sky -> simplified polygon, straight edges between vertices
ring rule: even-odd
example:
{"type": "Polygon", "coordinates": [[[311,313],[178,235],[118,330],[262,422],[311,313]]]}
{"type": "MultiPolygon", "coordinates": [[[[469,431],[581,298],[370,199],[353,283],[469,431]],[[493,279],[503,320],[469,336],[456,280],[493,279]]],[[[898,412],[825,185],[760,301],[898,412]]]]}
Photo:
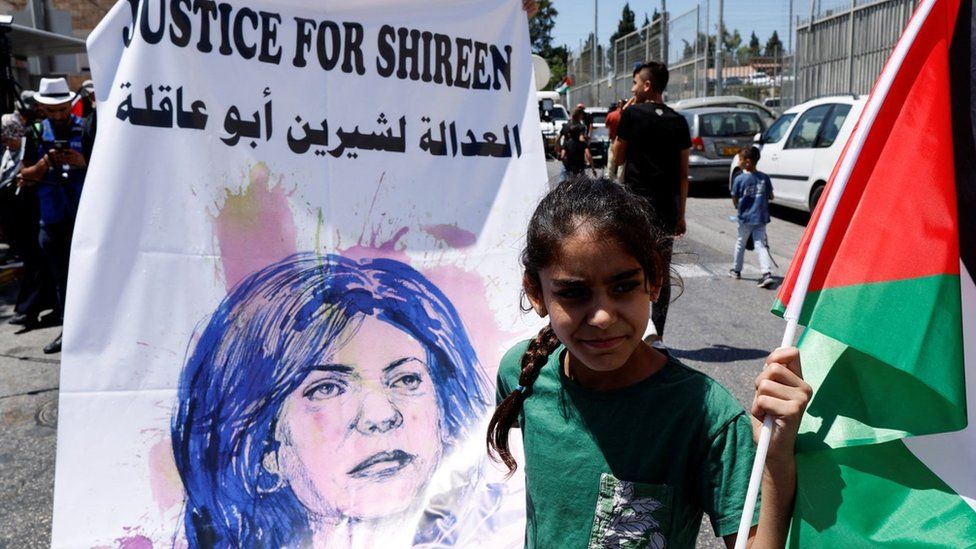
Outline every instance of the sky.
{"type": "MultiPolygon", "coordinates": [[[[724,0],[725,25],[730,31],[738,28],[745,44],[753,30],[763,45],[775,29],[778,33],[784,45],[788,47],[790,1],[794,3],[795,15],[799,14],[804,20],[809,18],[810,0],[724,0]]],[[[553,45],[566,44],[573,51],[577,51],[581,42],[592,32],[594,24],[594,0],[554,0],[553,5],[559,12],[553,32],[553,45]]],[[[598,36],[601,44],[608,44],[609,36],[615,32],[626,0],[597,0],[599,20],[598,36]]],[[[635,23],[639,28],[643,22],[645,12],[650,16],[655,8],[662,9],[660,0],[629,1],[630,7],[636,14],[635,23]]],[[[700,2],[692,0],[665,0],[673,19],[695,8],[700,2]]],[[[693,15],[685,18],[686,23],[672,29],[672,36],[685,33],[693,40],[695,24],[693,15]]],[[[717,14],[718,0],[709,0],[711,15],[709,19],[712,35],[717,32],[717,14]]],[[[701,0],[701,23],[704,27],[706,0],[701,0]]],[[[835,4],[839,0],[817,0],[822,2],[825,7],[829,4],[835,4]]]]}

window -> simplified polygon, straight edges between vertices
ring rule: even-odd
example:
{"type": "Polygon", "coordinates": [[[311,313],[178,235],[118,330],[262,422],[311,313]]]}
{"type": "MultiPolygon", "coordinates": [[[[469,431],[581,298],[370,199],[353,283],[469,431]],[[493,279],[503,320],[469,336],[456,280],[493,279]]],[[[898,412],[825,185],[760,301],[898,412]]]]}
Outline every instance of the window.
{"type": "Polygon", "coordinates": [[[568,114],[564,107],[560,105],[555,105],[553,109],[550,112],[550,116],[552,120],[568,120],[569,118],[568,114]]]}
{"type": "Polygon", "coordinates": [[[700,137],[743,137],[752,136],[762,131],[762,126],[758,115],[750,112],[731,112],[723,113],[704,114],[700,116],[700,137]]]}
{"type": "Polygon", "coordinates": [[[787,140],[784,148],[788,149],[797,148],[812,148],[816,143],[820,128],[826,117],[833,105],[827,104],[817,106],[809,109],[803,113],[793,129],[787,140]]]}
{"type": "Polygon", "coordinates": [[[741,108],[751,110],[757,113],[765,122],[768,127],[776,118],[770,111],[760,106],[750,103],[738,103],[733,106],[736,108],[741,108]]]}
{"type": "Polygon", "coordinates": [[[792,120],[797,116],[794,112],[789,114],[785,114],[774,122],[764,136],[764,143],[777,143],[784,138],[792,120]]]}
{"type": "Polygon", "coordinates": [[[821,133],[815,145],[816,148],[826,148],[831,146],[835,141],[851,109],[851,105],[843,104],[837,104],[828,116],[826,121],[822,128],[821,133]]]}

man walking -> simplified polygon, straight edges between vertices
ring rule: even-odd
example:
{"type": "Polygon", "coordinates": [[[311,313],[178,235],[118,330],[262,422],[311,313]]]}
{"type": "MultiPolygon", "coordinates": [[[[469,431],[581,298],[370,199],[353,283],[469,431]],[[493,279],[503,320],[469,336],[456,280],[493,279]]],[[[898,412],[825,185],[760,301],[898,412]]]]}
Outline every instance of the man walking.
{"type": "MultiPolygon", "coordinates": [[[[665,105],[663,97],[669,78],[668,68],[661,62],[648,62],[636,68],[633,74],[633,97],[621,112],[614,148],[614,159],[617,164],[626,164],[623,182],[637,194],[648,199],[654,211],[658,227],[668,236],[681,236],[686,232],[685,209],[688,187],[688,161],[691,144],[689,129],[685,118],[665,105]]],[[[651,337],[652,345],[661,346],[670,298],[670,279],[666,271],[658,299],[654,304],[651,317],[657,336],[651,337]]],[[[670,243],[665,263],[670,267],[670,243]]]]}

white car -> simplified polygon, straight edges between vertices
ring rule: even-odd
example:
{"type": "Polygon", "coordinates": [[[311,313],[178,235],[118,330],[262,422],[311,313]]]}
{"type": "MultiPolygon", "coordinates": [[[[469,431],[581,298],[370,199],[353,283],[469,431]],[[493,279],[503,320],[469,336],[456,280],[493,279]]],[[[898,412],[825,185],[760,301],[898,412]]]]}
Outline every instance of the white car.
{"type": "MultiPolygon", "coordinates": [[[[775,196],[773,203],[805,211],[812,211],[821,197],[829,177],[866,103],[866,98],[849,95],[814,99],[786,110],[767,130],[758,136],[756,143],[761,149],[761,158],[757,166],[758,170],[767,174],[772,182],[775,196]]],[[[736,161],[730,166],[729,187],[740,171],[736,161]]]]}

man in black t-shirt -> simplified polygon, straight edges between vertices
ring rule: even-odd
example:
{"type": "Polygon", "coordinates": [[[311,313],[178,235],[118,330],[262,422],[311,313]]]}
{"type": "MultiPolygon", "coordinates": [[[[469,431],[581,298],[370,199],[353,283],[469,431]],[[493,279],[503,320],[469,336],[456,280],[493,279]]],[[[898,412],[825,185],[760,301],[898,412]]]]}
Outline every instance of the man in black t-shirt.
{"type": "MultiPolygon", "coordinates": [[[[686,232],[685,209],[688,186],[688,160],[691,143],[690,133],[686,120],[663,103],[663,94],[669,78],[668,69],[663,63],[649,62],[637,67],[633,74],[633,97],[622,111],[613,150],[617,164],[626,164],[623,181],[634,192],[648,199],[653,208],[659,228],[668,235],[681,236],[686,232]]],[[[665,275],[658,299],[653,306],[652,321],[657,333],[656,342],[662,338],[670,299],[670,281],[665,275]]],[[[670,244],[666,260],[670,264],[670,244]]]]}

